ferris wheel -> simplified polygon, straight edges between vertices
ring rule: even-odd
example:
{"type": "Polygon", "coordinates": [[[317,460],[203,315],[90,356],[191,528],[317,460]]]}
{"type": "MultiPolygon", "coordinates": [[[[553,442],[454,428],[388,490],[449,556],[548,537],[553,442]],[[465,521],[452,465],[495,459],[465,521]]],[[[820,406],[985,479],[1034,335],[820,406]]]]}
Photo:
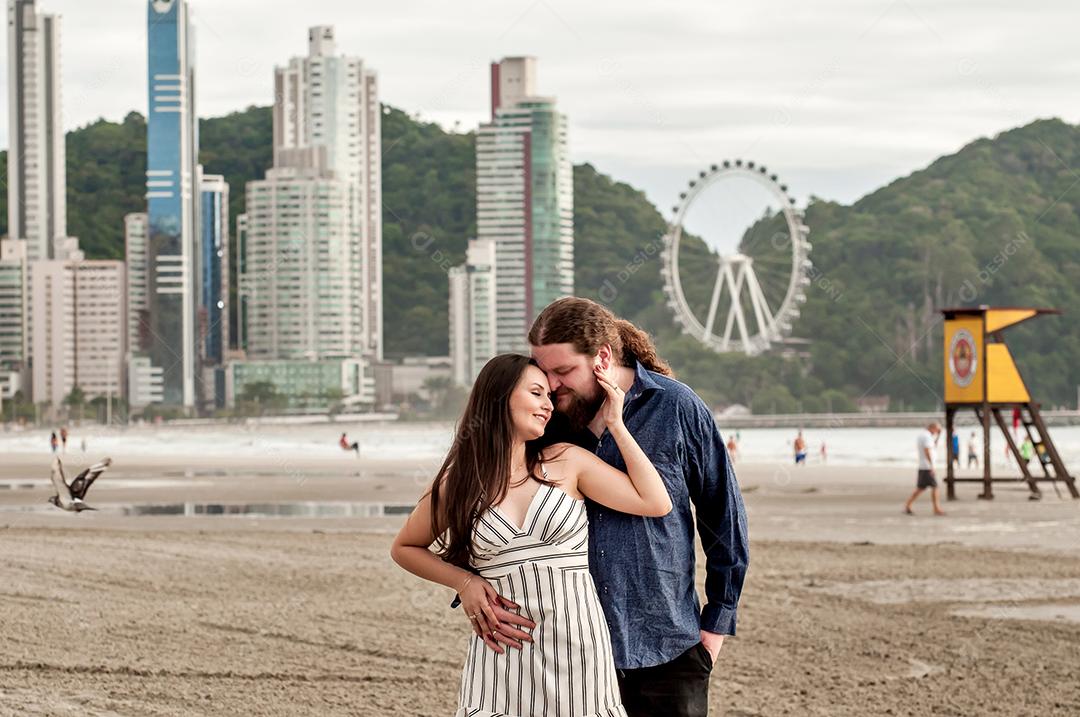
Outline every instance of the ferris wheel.
{"type": "Polygon", "coordinates": [[[668,304],[683,331],[717,352],[743,352],[749,355],[760,354],[790,334],[793,322],[799,315],[799,305],[806,300],[805,287],[810,284],[809,229],[803,222],[803,215],[776,176],[751,161],[734,160],[712,165],[690,181],[688,189],[682,193],[664,238],[664,248],[661,253],[664,290],[668,304]],[[686,215],[693,202],[711,185],[732,180],[752,181],[763,187],[779,205],[779,211],[769,212],[745,233],[737,250],[726,254],[718,251],[712,256],[716,263],[715,279],[708,295],[709,266],[695,264],[680,271],[680,247],[686,215]],[[697,279],[693,284],[684,284],[689,279],[697,279]]]}

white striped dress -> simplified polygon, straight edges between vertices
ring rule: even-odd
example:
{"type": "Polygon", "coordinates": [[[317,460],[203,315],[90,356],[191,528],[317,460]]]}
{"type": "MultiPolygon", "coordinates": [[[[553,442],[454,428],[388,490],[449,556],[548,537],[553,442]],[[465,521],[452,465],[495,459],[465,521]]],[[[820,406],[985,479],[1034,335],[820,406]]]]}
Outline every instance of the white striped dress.
{"type": "Polygon", "coordinates": [[[524,642],[521,650],[509,647],[500,655],[486,646],[476,634],[472,638],[462,677],[457,717],[627,717],[619,696],[608,628],[588,566],[588,523],[584,501],[573,499],[560,488],[542,484],[530,504],[521,530],[495,507],[481,515],[473,535],[478,559],[474,567],[499,593],[521,606],[521,613],[536,623],[531,642],[524,642]]]}

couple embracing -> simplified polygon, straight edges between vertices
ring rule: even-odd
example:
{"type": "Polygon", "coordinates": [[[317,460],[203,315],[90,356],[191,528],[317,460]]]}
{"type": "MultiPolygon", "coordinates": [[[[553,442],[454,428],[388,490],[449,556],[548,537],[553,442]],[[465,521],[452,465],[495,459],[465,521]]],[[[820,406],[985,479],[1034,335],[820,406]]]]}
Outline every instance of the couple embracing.
{"type": "Polygon", "coordinates": [[[748,562],[746,518],[739,490],[722,440],[709,409],[691,389],[672,378],[647,334],[591,300],[571,297],[552,302],[537,318],[528,335],[532,357],[504,353],[488,362],[477,377],[450,450],[438,474],[393,543],[392,559],[413,574],[455,589],[473,632],[460,687],[457,717],[536,716],[586,717],[707,715],[709,676],[726,635],[735,635],[737,607],[748,562]],[[706,559],[705,604],[702,608],[695,587],[695,522],[706,559]]]}

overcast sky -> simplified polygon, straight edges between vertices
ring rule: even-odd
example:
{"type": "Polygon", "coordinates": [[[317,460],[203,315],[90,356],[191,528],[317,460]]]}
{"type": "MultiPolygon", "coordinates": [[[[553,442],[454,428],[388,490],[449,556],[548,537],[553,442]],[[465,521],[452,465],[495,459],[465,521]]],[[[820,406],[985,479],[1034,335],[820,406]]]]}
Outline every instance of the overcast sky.
{"type": "MultiPolygon", "coordinates": [[[[666,213],[693,171],[719,159],[743,157],[769,165],[802,201],[810,194],[848,202],[977,138],[1051,115],[1080,122],[1080,2],[994,0],[774,0],[770,2],[590,2],[586,0],[378,1],[192,0],[197,34],[197,102],[200,116],[214,116],[272,100],[272,67],[305,52],[308,25],[335,24],[340,51],[360,56],[379,73],[383,101],[446,125],[472,128],[488,114],[488,62],[506,55],[530,54],[539,58],[538,83],[543,94],[554,95],[569,118],[572,157],[645,190],[666,213]]],[[[64,124],[69,130],[101,117],[116,121],[133,109],[146,113],[146,1],[140,0],[40,0],[41,8],[63,15],[64,124]]],[[[7,112],[0,114],[0,146],[7,146],[7,112]]],[[[6,97],[7,72],[0,73],[6,97]]]]}

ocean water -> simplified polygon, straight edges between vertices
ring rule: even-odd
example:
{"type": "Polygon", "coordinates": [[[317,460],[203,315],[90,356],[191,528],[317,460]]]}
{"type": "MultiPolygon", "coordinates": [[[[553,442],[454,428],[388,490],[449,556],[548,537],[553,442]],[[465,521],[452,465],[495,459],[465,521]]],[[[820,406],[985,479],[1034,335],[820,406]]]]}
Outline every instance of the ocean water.
{"type": "MultiPolygon", "coordinates": [[[[86,440],[88,457],[111,455],[184,456],[261,456],[277,453],[290,457],[336,458],[342,454],[337,440],[344,431],[350,441],[359,441],[362,457],[377,459],[410,459],[437,461],[445,455],[453,438],[453,426],[449,423],[382,423],[342,423],[289,426],[248,426],[226,425],[200,426],[142,426],[106,429],[100,426],[69,427],[68,454],[81,454],[81,440],[86,440]]],[[[838,428],[804,430],[810,464],[822,462],[820,448],[824,442],[829,465],[915,466],[917,458],[915,443],[919,428],[838,428]]],[[[724,438],[737,437],[739,462],[791,462],[795,431],[790,429],[758,428],[722,431],[724,438]]],[[[0,461],[5,452],[49,452],[49,430],[19,430],[0,430],[0,461]]],[[[1080,426],[1052,428],[1050,433],[1070,472],[1080,474],[1080,426]]],[[[995,430],[991,438],[991,455],[994,466],[1007,467],[1004,438],[995,430]]],[[[961,465],[965,467],[970,428],[961,429],[961,465]]],[[[945,435],[940,436],[937,447],[937,464],[943,467],[945,458],[945,435]]],[[[976,436],[976,453],[982,458],[981,440],[976,436]]]]}
{"type": "MultiPolygon", "coordinates": [[[[868,465],[917,466],[916,440],[921,428],[884,428],[805,429],[803,433],[808,448],[808,463],[821,463],[821,444],[825,443],[827,463],[841,465],[868,465]]],[[[726,439],[736,435],[740,460],[752,462],[793,461],[793,443],[798,431],[785,428],[760,428],[722,431],[726,439]]],[[[1080,426],[1063,426],[1048,430],[1063,460],[1073,476],[1080,472],[1080,426]]],[[[1010,466],[1017,472],[1014,462],[1006,456],[1006,440],[996,426],[990,435],[991,465],[1004,468],[1010,466]]],[[[970,427],[959,429],[961,467],[966,467],[968,446],[972,431],[970,427]]],[[[946,460],[945,432],[938,437],[936,449],[936,464],[943,468],[946,460]]],[[[980,430],[975,436],[976,453],[981,466],[983,452],[980,430]]],[[[1029,468],[1041,474],[1033,458],[1029,468]]],[[[1021,426],[1018,446],[1024,434],[1021,426]]]]}
{"type": "MultiPolygon", "coordinates": [[[[276,453],[290,457],[337,458],[343,454],[338,442],[342,432],[346,433],[350,442],[359,442],[362,457],[377,459],[414,458],[436,460],[444,455],[450,444],[452,427],[448,424],[431,423],[427,424],[385,422],[381,423],[346,423],[293,425],[247,426],[223,424],[199,426],[132,426],[107,429],[98,425],[85,427],[69,426],[67,454],[81,454],[81,442],[85,438],[88,455],[181,456],[185,455],[265,457],[276,453]]],[[[0,457],[6,451],[30,452],[41,451],[48,453],[50,431],[36,429],[24,431],[0,431],[0,457]]]]}

